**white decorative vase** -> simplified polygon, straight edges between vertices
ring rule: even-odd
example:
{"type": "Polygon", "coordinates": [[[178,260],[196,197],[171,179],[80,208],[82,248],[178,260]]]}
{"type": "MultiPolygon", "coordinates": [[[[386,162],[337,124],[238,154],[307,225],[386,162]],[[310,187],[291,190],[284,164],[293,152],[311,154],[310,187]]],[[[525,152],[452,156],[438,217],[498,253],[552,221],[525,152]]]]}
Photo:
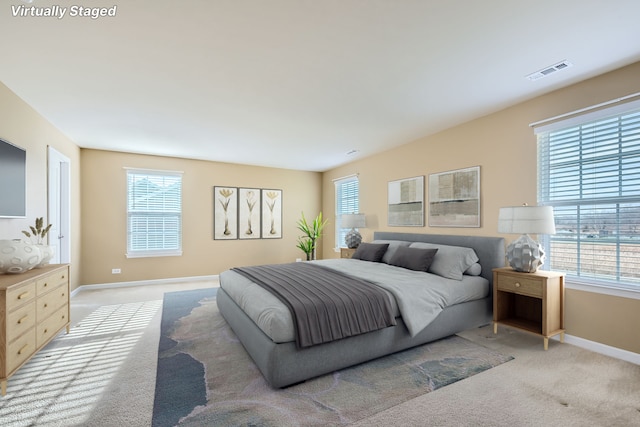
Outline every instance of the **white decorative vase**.
{"type": "Polygon", "coordinates": [[[37,246],[41,253],[42,258],[39,264],[34,267],[36,268],[41,268],[47,265],[53,257],[54,253],[54,251],[52,247],[48,245],[40,244],[38,245],[34,245],[37,246]]]}
{"type": "Polygon", "coordinates": [[[42,259],[40,249],[35,245],[18,240],[0,240],[0,273],[22,273],[32,269],[40,263],[42,259]]]}

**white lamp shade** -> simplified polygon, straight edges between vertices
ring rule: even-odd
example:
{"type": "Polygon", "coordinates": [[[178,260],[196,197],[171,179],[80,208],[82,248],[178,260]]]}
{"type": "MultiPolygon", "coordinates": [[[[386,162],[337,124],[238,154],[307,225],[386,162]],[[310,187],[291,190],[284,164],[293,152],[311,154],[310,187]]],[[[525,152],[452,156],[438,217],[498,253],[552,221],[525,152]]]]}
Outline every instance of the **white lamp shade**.
{"type": "Polygon", "coordinates": [[[365,215],[363,214],[343,214],[341,218],[341,226],[344,228],[362,228],[366,226],[365,215]]]}
{"type": "Polygon", "coordinates": [[[554,220],[553,207],[549,206],[516,206],[512,207],[506,207],[500,208],[498,222],[498,232],[502,233],[519,234],[555,234],[555,224],[554,220]]]}

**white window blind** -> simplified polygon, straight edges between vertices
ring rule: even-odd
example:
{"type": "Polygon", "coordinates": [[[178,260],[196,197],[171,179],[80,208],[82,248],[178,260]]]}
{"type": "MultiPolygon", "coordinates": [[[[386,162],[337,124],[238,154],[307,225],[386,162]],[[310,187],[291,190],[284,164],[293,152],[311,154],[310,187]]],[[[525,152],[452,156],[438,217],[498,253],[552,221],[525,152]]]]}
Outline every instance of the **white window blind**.
{"type": "Polygon", "coordinates": [[[173,256],[182,254],[181,240],[182,210],[182,174],[178,172],[135,170],[127,170],[127,257],[163,256],[173,256]]]}
{"type": "Polygon", "coordinates": [[[343,214],[359,213],[359,182],[357,176],[352,176],[335,181],[336,207],[335,237],[336,249],[340,247],[346,246],[345,241],[345,237],[350,229],[341,227],[342,215],[343,214]]]}
{"type": "Polygon", "coordinates": [[[602,285],[640,290],[640,269],[636,268],[640,261],[640,106],[635,103],[627,105],[626,111],[622,112],[620,106],[613,109],[591,113],[580,118],[574,118],[537,129],[538,143],[538,204],[554,206],[556,235],[543,237],[543,241],[547,249],[549,269],[567,272],[568,277],[602,285]]]}

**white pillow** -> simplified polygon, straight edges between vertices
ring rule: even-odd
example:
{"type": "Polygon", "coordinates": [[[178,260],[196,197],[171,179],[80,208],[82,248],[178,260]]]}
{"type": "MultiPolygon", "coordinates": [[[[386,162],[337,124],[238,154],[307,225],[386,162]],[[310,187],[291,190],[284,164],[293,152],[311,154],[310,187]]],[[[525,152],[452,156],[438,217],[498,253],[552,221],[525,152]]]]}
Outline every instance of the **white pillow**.
{"type": "Polygon", "coordinates": [[[466,275],[474,276],[478,276],[482,273],[482,269],[481,264],[477,263],[472,264],[464,273],[466,275]]]}
{"type": "Polygon", "coordinates": [[[480,259],[472,248],[419,242],[412,242],[409,247],[432,249],[438,249],[438,250],[428,271],[446,278],[457,280],[462,280],[464,272],[480,259]]]}

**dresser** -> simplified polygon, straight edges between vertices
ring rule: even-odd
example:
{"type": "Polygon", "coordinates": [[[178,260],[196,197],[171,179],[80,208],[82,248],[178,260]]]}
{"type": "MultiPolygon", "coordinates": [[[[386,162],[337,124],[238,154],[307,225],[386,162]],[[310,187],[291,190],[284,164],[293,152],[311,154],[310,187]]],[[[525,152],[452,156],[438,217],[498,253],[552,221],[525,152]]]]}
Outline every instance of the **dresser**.
{"type": "Polygon", "coordinates": [[[8,380],[15,372],[65,328],[69,331],[70,320],[69,279],[69,266],[64,263],[31,270],[24,273],[0,275],[0,385],[2,397],[6,394],[8,380]]]}

